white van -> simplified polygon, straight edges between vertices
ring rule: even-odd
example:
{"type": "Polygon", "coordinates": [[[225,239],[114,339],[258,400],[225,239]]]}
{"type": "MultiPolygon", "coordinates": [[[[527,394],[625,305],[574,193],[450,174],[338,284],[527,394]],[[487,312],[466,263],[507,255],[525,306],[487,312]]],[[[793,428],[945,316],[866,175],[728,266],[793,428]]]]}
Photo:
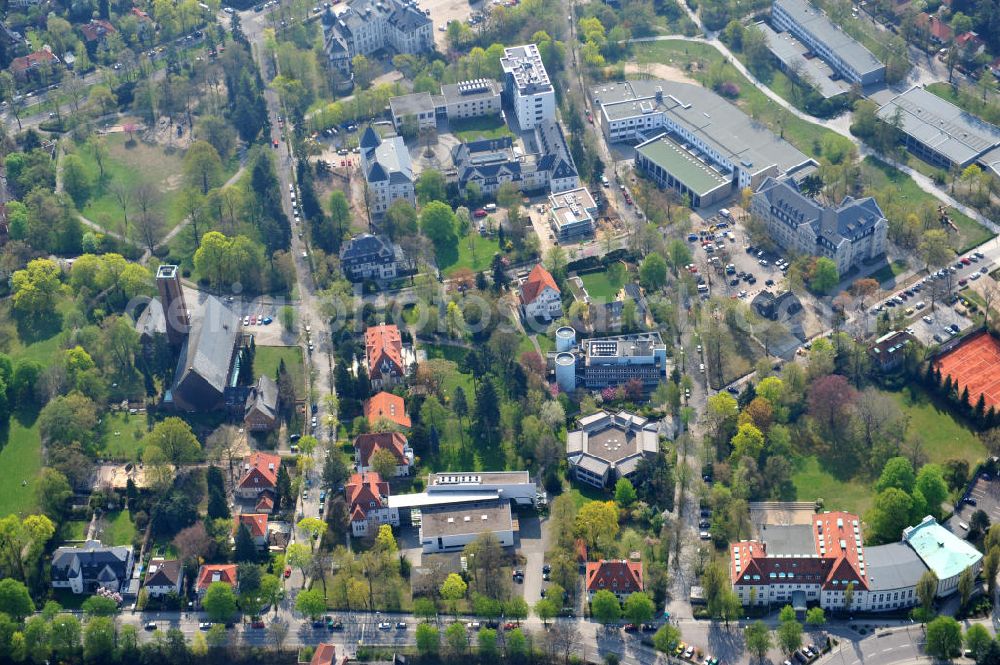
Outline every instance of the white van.
{"type": "Polygon", "coordinates": [[[484,206],[484,210],[488,213],[493,213],[496,211],[497,207],[495,203],[489,203],[485,205],[484,206]]]}
{"type": "Polygon", "coordinates": [[[724,218],[729,219],[731,218],[731,214],[729,210],[725,208],[723,208],[719,210],[719,214],[724,218]]]}

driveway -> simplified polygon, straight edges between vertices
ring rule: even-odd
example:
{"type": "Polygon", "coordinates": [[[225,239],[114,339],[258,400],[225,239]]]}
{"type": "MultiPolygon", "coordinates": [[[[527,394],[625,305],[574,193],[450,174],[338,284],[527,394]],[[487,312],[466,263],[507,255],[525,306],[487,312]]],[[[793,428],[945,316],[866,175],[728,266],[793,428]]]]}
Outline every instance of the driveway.
{"type": "Polygon", "coordinates": [[[536,516],[518,517],[520,526],[518,550],[526,561],[523,568],[525,575],[524,582],[521,586],[524,599],[530,604],[537,602],[544,584],[542,577],[542,568],[548,545],[549,530],[547,518],[541,518],[536,516]]]}

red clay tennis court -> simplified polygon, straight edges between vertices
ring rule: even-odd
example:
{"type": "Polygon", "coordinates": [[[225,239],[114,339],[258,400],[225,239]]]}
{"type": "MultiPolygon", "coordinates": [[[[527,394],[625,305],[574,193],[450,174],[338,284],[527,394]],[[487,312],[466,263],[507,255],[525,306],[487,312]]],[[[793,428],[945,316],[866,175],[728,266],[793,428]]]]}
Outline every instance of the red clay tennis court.
{"type": "Polygon", "coordinates": [[[984,396],[986,407],[994,406],[1000,409],[1000,343],[990,334],[983,332],[964,341],[952,350],[937,358],[936,365],[941,371],[942,378],[949,376],[959,385],[959,392],[967,386],[971,404],[975,405],[981,392],[984,396]]]}

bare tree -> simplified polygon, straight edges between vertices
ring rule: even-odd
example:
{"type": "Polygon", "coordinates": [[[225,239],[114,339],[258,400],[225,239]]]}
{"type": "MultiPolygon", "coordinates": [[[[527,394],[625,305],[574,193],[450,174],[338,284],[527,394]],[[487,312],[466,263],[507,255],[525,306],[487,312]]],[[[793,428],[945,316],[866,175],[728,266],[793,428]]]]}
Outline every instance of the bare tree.
{"type": "Polygon", "coordinates": [[[124,231],[126,235],[128,232],[128,209],[133,197],[133,192],[130,186],[121,181],[113,181],[110,186],[110,190],[113,196],[122,210],[123,215],[124,231]]]}
{"type": "Polygon", "coordinates": [[[282,620],[276,620],[267,626],[267,634],[268,640],[275,652],[280,651],[289,633],[289,626],[287,622],[282,620]]]}
{"type": "Polygon", "coordinates": [[[549,644],[552,651],[551,656],[553,661],[556,654],[562,654],[564,658],[564,663],[568,664],[571,651],[575,645],[580,642],[580,635],[576,622],[554,621],[549,630],[547,643],[549,644]]]}
{"type": "Polygon", "coordinates": [[[138,208],[139,215],[135,225],[135,230],[141,242],[152,252],[161,235],[163,220],[156,208],[160,198],[159,191],[153,186],[147,183],[142,183],[133,190],[133,197],[138,208]]]}
{"type": "Polygon", "coordinates": [[[983,276],[988,280],[984,282],[981,293],[984,303],[984,307],[985,325],[988,330],[990,323],[991,305],[997,301],[997,299],[1000,294],[1000,286],[988,276],[983,276]]]}
{"type": "Polygon", "coordinates": [[[235,482],[235,462],[240,457],[242,450],[242,438],[235,426],[226,425],[219,428],[208,437],[207,442],[211,457],[227,464],[229,471],[229,483],[235,482]]]}

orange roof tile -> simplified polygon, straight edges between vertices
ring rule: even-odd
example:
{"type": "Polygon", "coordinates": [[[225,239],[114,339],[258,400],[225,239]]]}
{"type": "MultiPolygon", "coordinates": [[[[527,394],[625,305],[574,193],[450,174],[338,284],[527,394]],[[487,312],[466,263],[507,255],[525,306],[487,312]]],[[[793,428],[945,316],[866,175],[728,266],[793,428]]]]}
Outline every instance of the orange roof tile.
{"type": "Polygon", "coordinates": [[[364,410],[366,418],[373,424],[380,418],[384,418],[396,424],[407,428],[411,427],[411,418],[406,414],[404,398],[384,391],[377,394],[365,403],[364,410]]]}
{"type": "Polygon", "coordinates": [[[268,514],[250,513],[245,513],[237,516],[235,521],[237,530],[241,526],[245,526],[252,537],[257,538],[266,536],[267,532],[268,514]]]}
{"type": "Polygon", "coordinates": [[[406,437],[398,432],[363,433],[354,439],[354,447],[358,456],[358,460],[362,466],[368,466],[371,456],[379,450],[384,449],[392,453],[396,459],[398,465],[402,466],[409,463],[405,453],[405,448],[408,442],[406,437]]]}
{"type": "Polygon", "coordinates": [[[521,284],[521,299],[523,303],[528,304],[533,303],[544,290],[547,286],[553,289],[560,294],[560,290],[551,274],[540,264],[536,264],[529,274],[525,281],[521,284]]]}
{"type": "Polygon", "coordinates": [[[244,473],[239,483],[240,488],[267,489],[272,489],[276,487],[278,471],[282,460],[279,455],[261,452],[254,452],[244,460],[244,473]]]}
{"type": "Polygon", "coordinates": [[[588,562],[586,568],[586,582],[588,591],[592,592],[605,589],[621,594],[625,594],[642,591],[643,587],[642,566],[641,562],[632,562],[625,560],[602,560],[598,562],[588,562]]]}
{"type": "Polygon", "coordinates": [[[372,375],[377,372],[403,375],[402,344],[399,330],[396,325],[383,324],[368,328],[365,332],[365,344],[369,371],[372,375]]]}
{"type": "Polygon", "coordinates": [[[334,644],[321,642],[316,647],[309,665],[333,665],[336,659],[336,649],[334,644]]]}
{"type": "Polygon", "coordinates": [[[199,591],[206,589],[214,582],[222,582],[234,587],[237,582],[237,564],[217,564],[215,565],[203,565],[199,572],[196,587],[199,591]]]}

